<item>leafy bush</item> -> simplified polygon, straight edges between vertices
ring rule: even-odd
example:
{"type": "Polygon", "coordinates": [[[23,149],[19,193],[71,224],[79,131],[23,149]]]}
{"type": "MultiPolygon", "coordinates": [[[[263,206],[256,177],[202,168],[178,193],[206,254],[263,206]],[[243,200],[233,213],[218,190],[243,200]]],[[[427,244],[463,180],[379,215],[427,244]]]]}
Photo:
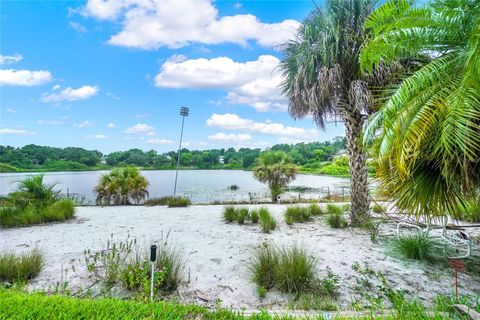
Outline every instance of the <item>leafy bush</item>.
{"type": "Polygon", "coordinates": [[[232,223],[230,222],[236,221],[237,217],[237,212],[236,208],[232,206],[227,206],[229,207],[224,207],[223,214],[223,216],[225,220],[226,221],[232,223]]]}
{"type": "Polygon", "coordinates": [[[461,215],[461,219],[466,221],[473,222],[480,222],[480,199],[472,199],[470,200],[465,202],[465,205],[461,207],[462,214],[461,215]]]}
{"type": "Polygon", "coordinates": [[[420,234],[416,234],[412,235],[404,236],[392,240],[392,247],[395,252],[399,254],[408,259],[421,260],[429,260],[431,257],[431,253],[433,245],[434,244],[432,240],[420,234]]]}
{"type": "Polygon", "coordinates": [[[257,210],[252,210],[250,213],[250,219],[252,223],[258,223],[259,218],[259,214],[257,210]]]}
{"type": "Polygon", "coordinates": [[[328,214],[340,214],[344,211],[342,209],[339,205],[333,204],[327,204],[326,209],[328,214]]]}
{"type": "Polygon", "coordinates": [[[33,250],[19,254],[12,252],[6,252],[0,253],[0,282],[4,282],[13,283],[18,281],[23,282],[30,280],[37,276],[43,268],[44,264],[44,255],[39,249],[35,248],[33,250]]]}
{"type": "Polygon", "coordinates": [[[387,209],[386,206],[379,204],[375,203],[377,204],[375,204],[371,207],[371,211],[375,213],[381,213],[386,212],[387,209]]]}
{"type": "Polygon", "coordinates": [[[342,214],[338,213],[328,214],[327,221],[328,225],[333,228],[344,228],[348,226],[348,223],[342,214]]]}
{"type": "Polygon", "coordinates": [[[259,211],[259,217],[260,224],[264,233],[269,233],[273,230],[276,229],[277,224],[275,219],[271,216],[270,212],[265,208],[261,208],[259,211]]]}
{"type": "Polygon", "coordinates": [[[311,216],[316,216],[324,214],[324,212],[321,207],[317,204],[315,203],[313,203],[309,205],[308,209],[311,216]]]}
{"type": "Polygon", "coordinates": [[[308,207],[298,206],[289,206],[284,214],[286,223],[290,225],[294,223],[295,222],[303,222],[311,220],[311,215],[310,211],[308,207]]]}
{"type": "Polygon", "coordinates": [[[148,196],[147,188],[149,184],[146,178],[142,176],[138,168],[131,166],[119,168],[115,168],[109,173],[101,176],[97,185],[94,189],[96,195],[96,201],[98,205],[129,205],[143,202],[148,196]]]}
{"type": "Polygon", "coordinates": [[[172,207],[186,207],[190,205],[191,205],[191,201],[189,198],[185,197],[171,197],[167,202],[169,208],[172,207]]]}
{"type": "Polygon", "coordinates": [[[174,198],[171,196],[166,196],[162,197],[156,198],[151,198],[145,201],[144,204],[146,206],[163,206],[168,204],[168,201],[172,198],[174,198]]]}

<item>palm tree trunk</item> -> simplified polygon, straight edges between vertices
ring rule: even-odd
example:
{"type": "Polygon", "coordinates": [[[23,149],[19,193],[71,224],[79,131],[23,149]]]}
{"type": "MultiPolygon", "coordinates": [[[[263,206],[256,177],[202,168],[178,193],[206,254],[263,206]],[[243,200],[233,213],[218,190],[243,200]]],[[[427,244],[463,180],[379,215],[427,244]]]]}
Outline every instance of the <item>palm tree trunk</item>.
{"type": "Polygon", "coordinates": [[[349,156],[350,171],[351,207],[350,216],[352,225],[359,225],[368,218],[369,212],[368,185],[368,168],[366,162],[366,156],[361,139],[362,126],[364,121],[362,115],[357,112],[353,112],[345,116],[345,127],[346,133],[347,149],[349,156]]]}

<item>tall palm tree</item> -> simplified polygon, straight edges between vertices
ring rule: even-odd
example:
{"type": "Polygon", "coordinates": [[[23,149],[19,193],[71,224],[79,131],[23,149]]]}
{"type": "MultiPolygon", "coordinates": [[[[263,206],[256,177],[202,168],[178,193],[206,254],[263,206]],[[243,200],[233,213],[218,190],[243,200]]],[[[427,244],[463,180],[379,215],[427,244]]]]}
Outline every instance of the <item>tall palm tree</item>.
{"type": "Polygon", "coordinates": [[[364,47],[360,56],[362,69],[367,72],[379,64],[389,64],[399,59],[414,58],[426,55],[430,58],[416,71],[411,73],[402,83],[391,90],[390,97],[378,113],[372,117],[366,129],[366,141],[373,139],[379,166],[378,172],[383,187],[396,201],[397,206],[405,209],[416,216],[449,214],[458,218],[460,201],[467,195],[477,192],[480,187],[480,0],[445,0],[415,8],[408,0],[395,0],[382,5],[366,20],[366,27],[373,31],[374,36],[364,47]]]}
{"type": "Polygon", "coordinates": [[[283,51],[285,57],[280,66],[285,78],[282,87],[284,94],[288,100],[290,114],[295,118],[302,118],[311,114],[318,126],[324,129],[326,120],[332,116],[340,116],[344,122],[350,166],[351,204],[351,216],[352,224],[360,224],[368,215],[369,210],[366,154],[362,144],[362,128],[365,118],[371,113],[374,103],[371,86],[382,85],[388,78],[386,73],[380,72],[365,76],[361,75],[359,64],[359,51],[369,36],[364,27],[364,21],[373,10],[376,0],[327,0],[325,9],[317,8],[306,19],[298,30],[296,37],[284,46],[283,51]]]}
{"type": "Polygon", "coordinates": [[[106,205],[128,205],[136,203],[140,203],[148,197],[148,190],[147,192],[148,183],[147,179],[140,174],[139,170],[135,167],[127,167],[123,168],[115,168],[108,174],[102,175],[97,186],[93,189],[97,196],[96,200],[97,204],[106,205]]]}
{"type": "Polygon", "coordinates": [[[271,193],[272,202],[277,202],[278,197],[289,183],[294,180],[298,171],[297,166],[293,164],[289,156],[284,151],[270,151],[261,153],[253,172],[255,178],[263,183],[267,183],[271,193]]]}

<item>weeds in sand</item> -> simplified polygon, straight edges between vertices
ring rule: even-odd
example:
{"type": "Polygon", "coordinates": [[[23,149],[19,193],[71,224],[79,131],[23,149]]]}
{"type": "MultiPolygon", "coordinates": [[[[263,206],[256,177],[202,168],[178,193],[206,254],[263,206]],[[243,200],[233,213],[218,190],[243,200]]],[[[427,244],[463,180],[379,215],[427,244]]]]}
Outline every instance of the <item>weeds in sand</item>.
{"type": "Polygon", "coordinates": [[[288,304],[289,309],[296,310],[303,310],[310,311],[308,310],[334,311],[338,311],[338,306],[334,303],[330,297],[325,297],[317,294],[307,293],[306,294],[302,294],[288,304]]]}
{"type": "Polygon", "coordinates": [[[186,207],[190,205],[191,205],[191,201],[189,198],[185,197],[172,197],[166,201],[169,208],[174,207],[186,207]]]}
{"type": "Polygon", "coordinates": [[[392,240],[391,245],[393,250],[397,253],[408,259],[419,260],[431,260],[431,253],[434,242],[430,239],[420,234],[414,234],[400,237],[392,240]]]}
{"type": "Polygon", "coordinates": [[[36,248],[33,249],[33,250],[21,253],[7,252],[0,253],[0,282],[7,282],[11,284],[18,282],[25,282],[37,276],[43,268],[45,261],[43,252],[36,248]]]}
{"type": "Polygon", "coordinates": [[[381,205],[381,204],[376,203],[371,207],[371,211],[374,213],[376,213],[378,214],[386,212],[387,208],[385,205],[381,205]]]}
{"type": "Polygon", "coordinates": [[[359,228],[364,230],[368,232],[370,236],[370,240],[374,243],[376,243],[379,235],[380,228],[380,221],[377,221],[370,217],[370,218],[364,220],[359,226],[359,228]]]}
{"type": "Polygon", "coordinates": [[[267,291],[265,287],[260,286],[258,287],[257,288],[257,293],[260,299],[262,299],[266,297],[266,295],[267,291]]]}
{"type": "Polygon", "coordinates": [[[249,210],[246,208],[240,208],[237,213],[236,218],[238,224],[244,224],[246,219],[250,218],[249,217],[249,210]]]}
{"type": "Polygon", "coordinates": [[[342,213],[342,209],[339,205],[333,204],[327,204],[326,209],[328,214],[340,214],[342,213]]]}
{"type": "Polygon", "coordinates": [[[316,216],[324,214],[324,212],[322,208],[317,204],[316,203],[312,203],[308,206],[308,210],[311,216],[316,216]]]}
{"type": "Polygon", "coordinates": [[[333,213],[328,215],[327,220],[328,225],[333,228],[344,228],[348,226],[348,223],[341,213],[333,213]]]}
{"type": "Polygon", "coordinates": [[[226,221],[230,223],[235,221],[236,220],[237,212],[235,207],[231,206],[226,206],[228,207],[224,207],[223,212],[223,216],[225,220],[226,221]]]}
{"type": "Polygon", "coordinates": [[[170,196],[163,196],[165,197],[151,198],[149,199],[144,202],[144,205],[147,206],[161,206],[168,205],[168,201],[174,197],[170,196]]]}
{"type": "Polygon", "coordinates": [[[256,283],[259,288],[263,288],[267,290],[273,288],[276,283],[276,276],[275,272],[278,266],[279,262],[279,254],[276,248],[268,244],[264,243],[254,251],[253,255],[248,267],[252,276],[251,278],[254,283],[256,283]]]}
{"type": "Polygon", "coordinates": [[[285,219],[285,222],[289,225],[293,224],[295,222],[305,222],[311,220],[311,215],[310,211],[308,207],[300,206],[288,206],[286,210],[284,215],[285,219]]]}
{"type": "Polygon", "coordinates": [[[259,210],[259,219],[262,230],[262,232],[267,233],[276,229],[277,225],[276,221],[271,215],[267,208],[262,208],[260,209],[259,210]]]}
{"type": "Polygon", "coordinates": [[[252,210],[250,213],[250,219],[252,223],[258,223],[259,219],[259,214],[257,210],[252,210]]]}

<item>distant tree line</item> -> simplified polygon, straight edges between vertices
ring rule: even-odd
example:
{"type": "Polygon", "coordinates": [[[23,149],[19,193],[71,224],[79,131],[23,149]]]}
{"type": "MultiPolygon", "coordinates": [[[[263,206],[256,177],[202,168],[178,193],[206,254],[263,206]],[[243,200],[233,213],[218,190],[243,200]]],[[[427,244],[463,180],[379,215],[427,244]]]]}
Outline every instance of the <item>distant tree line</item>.
{"type": "MultiPolygon", "coordinates": [[[[31,144],[20,148],[16,148],[9,146],[0,146],[0,161],[3,171],[14,171],[11,166],[21,170],[78,170],[99,169],[120,166],[134,165],[139,167],[153,169],[166,169],[175,167],[177,159],[177,151],[162,153],[152,150],[145,152],[139,149],[131,149],[127,151],[119,151],[104,155],[99,151],[73,147],[63,148],[40,146],[31,144]]],[[[180,165],[183,167],[203,169],[219,168],[230,169],[251,169],[262,151],[261,149],[241,148],[237,150],[233,148],[204,150],[190,150],[185,148],[181,150],[180,165]]],[[[337,137],[331,141],[290,144],[278,144],[271,147],[271,151],[283,151],[289,155],[293,163],[311,170],[317,169],[330,162],[339,151],[345,148],[345,138],[337,137]]]]}

